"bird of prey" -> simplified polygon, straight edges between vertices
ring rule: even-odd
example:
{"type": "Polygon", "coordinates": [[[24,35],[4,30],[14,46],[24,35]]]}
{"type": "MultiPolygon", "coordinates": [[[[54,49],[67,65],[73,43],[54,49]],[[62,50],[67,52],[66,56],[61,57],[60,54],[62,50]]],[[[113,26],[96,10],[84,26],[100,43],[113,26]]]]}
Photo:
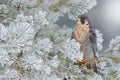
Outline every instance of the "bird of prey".
{"type": "Polygon", "coordinates": [[[87,69],[89,69],[97,73],[96,61],[97,59],[96,55],[95,55],[97,50],[96,37],[96,35],[90,24],[89,18],[85,15],[79,15],[77,20],[77,24],[73,32],[72,33],[72,39],[74,39],[78,42],[80,43],[80,51],[84,53],[83,58],[83,60],[77,62],[79,65],[79,63],[82,64],[82,63],[86,65],[87,69]]]}

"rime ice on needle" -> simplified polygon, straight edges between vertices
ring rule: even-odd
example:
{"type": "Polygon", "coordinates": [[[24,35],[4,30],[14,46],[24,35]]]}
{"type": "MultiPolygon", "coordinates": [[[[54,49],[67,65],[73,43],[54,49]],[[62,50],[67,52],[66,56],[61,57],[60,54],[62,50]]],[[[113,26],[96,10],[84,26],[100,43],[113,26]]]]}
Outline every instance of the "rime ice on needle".
{"type": "Polygon", "coordinates": [[[96,74],[92,75],[94,76],[89,76],[87,80],[103,80],[103,79],[100,75],[96,74]]]}
{"type": "Polygon", "coordinates": [[[78,15],[87,13],[88,11],[89,10],[97,4],[96,0],[70,0],[71,4],[71,5],[68,10],[69,18],[69,19],[76,20],[76,19],[78,15]]]}
{"type": "Polygon", "coordinates": [[[32,7],[37,4],[37,0],[12,0],[11,3],[12,8],[13,7],[17,6],[21,6],[19,7],[26,9],[24,8],[32,7]]]}
{"type": "Polygon", "coordinates": [[[61,80],[63,79],[59,78],[55,75],[52,76],[48,77],[47,76],[46,80],[61,80]]]}
{"type": "Polygon", "coordinates": [[[13,21],[16,23],[21,23],[28,22],[29,24],[33,24],[33,16],[31,15],[25,16],[24,13],[21,13],[17,15],[15,20],[13,21]]]}
{"type": "Polygon", "coordinates": [[[80,44],[73,39],[73,40],[68,39],[63,43],[61,51],[65,54],[65,56],[69,58],[74,61],[78,60],[82,60],[83,58],[83,54],[84,53],[80,52],[80,44]]]}
{"type": "Polygon", "coordinates": [[[2,75],[0,75],[0,79],[5,80],[10,80],[14,78],[16,80],[18,80],[19,76],[18,77],[19,74],[16,70],[12,69],[14,70],[10,69],[6,69],[2,75]]]}
{"type": "Polygon", "coordinates": [[[43,60],[39,58],[36,57],[34,53],[34,55],[32,54],[30,55],[25,56],[22,60],[23,60],[23,65],[22,63],[23,68],[27,69],[25,70],[29,69],[36,70],[41,70],[42,66],[42,64],[43,60]]]}
{"type": "Polygon", "coordinates": [[[51,51],[53,47],[52,46],[52,42],[47,38],[43,38],[45,39],[38,39],[36,44],[34,46],[35,51],[39,54],[44,55],[42,54],[47,53],[51,52],[51,51]]]}
{"type": "Polygon", "coordinates": [[[0,23],[0,44],[2,41],[6,41],[7,37],[7,34],[8,30],[4,25],[0,23]]]}
{"type": "Polygon", "coordinates": [[[43,11],[44,10],[39,10],[39,12],[38,13],[34,15],[33,20],[34,18],[34,24],[36,29],[39,30],[39,28],[45,26],[49,24],[48,20],[47,19],[47,12],[43,11]],[[40,25],[42,26],[37,26],[40,25]]]}
{"type": "Polygon", "coordinates": [[[2,67],[5,67],[3,66],[9,62],[9,57],[7,52],[5,52],[7,51],[0,48],[0,65],[2,65],[2,67]]]}
{"type": "Polygon", "coordinates": [[[18,51],[19,53],[20,51],[21,50],[28,50],[29,52],[31,45],[32,47],[32,43],[34,35],[35,31],[34,33],[34,28],[32,28],[32,25],[28,22],[26,21],[27,17],[23,18],[22,16],[24,15],[20,15],[16,18],[20,18],[19,19],[15,19],[15,21],[10,23],[9,28],[8,26],[8,31],[7,35],[8,39],[7,44],[10,50],[13,49],[14,52],[18,51]]]}
{"type": "Polygon", "coordinates": [[[120,36],[116,36],[115,38],[110,41],[109,47],[112,48],[117,47],[118,44],[120,44],[120,36]]]}
{"type": "Polygon", "coordinates": [[[58,68],[59,66],[59,62],[61,61],[58,60],[58,56],[54,56],[56,57],[53,57],[53,60],[51,60],[47,63],[53,68],[58,68]]]}
{"type": "Polygon", "coordinates": [[[88,10],[89,10],[97,4],[96,0],[64,0],[66,1],[62,0],[44,0],[42,4],[43,4],[47,6],[43,8],[50,14],[48,15],[47,16],[50,22],[54,22],[58,21],[60,16],[64,16],[64,14],[70,14],[68,15],[69,19],[74,20],[75,20],[78,15],[83,14],[88,12],[88,10]]]}
{"type": "Polygon", "coordinates": [[[96,28],[95,33],[96,31],[97,41],[97,45],[98,51],[102,50],[103,47],[102,44],[104,40],[103,38],[103,34],[98,30],[96,28]]]}
{"type": "Polygon", "coordinates": [[[0,13],[3,13],[1,14],[0,15],[2,15],[2,14],[7,12],[7,8],[6,5],[2,4],[0,4],[0,13]]]}

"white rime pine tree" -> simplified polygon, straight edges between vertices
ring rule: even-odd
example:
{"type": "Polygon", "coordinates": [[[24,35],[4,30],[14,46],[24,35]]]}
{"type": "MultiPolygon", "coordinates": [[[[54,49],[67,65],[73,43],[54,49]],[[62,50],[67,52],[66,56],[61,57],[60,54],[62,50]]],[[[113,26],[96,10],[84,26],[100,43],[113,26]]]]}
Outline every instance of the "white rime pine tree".
{"type": "Polygon", "coordinates": [[[93,73],[86,71],[86,67],[84,66],[80,68],[78,65],[74,65],[74,62],[79,59],[83,60],[83,53],[79,51],[80,45],[79,43],[74,40],[70,39],[72,31],[74,31],[68,26],[61,26],[57,24],[56,25],[56,21],[59,21],[59,18],[67,14],[69,19],[72,20],[76,20],[76,19],[78,15],[87,13],[90,9],[96,5],[97,5],[97,1],[95,0],[0,0],[0,80],[114,80],[120,80],[120,46],[120,36],[118,36],[110,41],[109,48],[104,53],[99,55],[99,51],[102,50],[103,35],[100,31],[96,29],[97,39],[98,54],[99,62],[97,65],[100,70],[99,71],[103,75],[99,74],[93,73]]]}

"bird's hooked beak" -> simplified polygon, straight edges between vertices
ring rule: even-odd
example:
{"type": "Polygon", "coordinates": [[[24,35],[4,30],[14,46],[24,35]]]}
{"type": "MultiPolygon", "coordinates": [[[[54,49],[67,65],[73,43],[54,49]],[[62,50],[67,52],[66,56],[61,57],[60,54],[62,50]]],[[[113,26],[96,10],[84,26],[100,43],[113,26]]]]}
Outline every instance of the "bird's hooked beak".
{"type": "Polygon", "coordinates": [[[81,23],[81,20],[80,22],[81,18],[79,16],[77,19],[77,23],[81,23]]]}

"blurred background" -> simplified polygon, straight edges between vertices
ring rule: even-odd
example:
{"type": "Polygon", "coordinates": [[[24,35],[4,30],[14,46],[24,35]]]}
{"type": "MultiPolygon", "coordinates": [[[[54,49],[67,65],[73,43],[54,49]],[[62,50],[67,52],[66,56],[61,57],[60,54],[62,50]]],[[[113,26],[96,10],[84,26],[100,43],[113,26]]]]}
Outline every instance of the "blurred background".
{"type": "MultiPolygon", "coordinates": [[[[112,38],[115,38],[115,36],[120,35],[120,0],[97,0],[97,2],[98,4],[90,10],[89,10],[87,14],[90,19],[92,25],[95,29],[99,29],[103,34],[104,41],[103,44],[103,48],[102,52],[109,47],[109,43],[112,38]]],[[[58,24],[62,26],[65,25],[66,25],[71,28],[75,28],[73,27],[77,24],[75,23],[77,22],[69,20],[67,14],[65,16],[60,18],[59,22],[57,22],[58,24]]]]}

